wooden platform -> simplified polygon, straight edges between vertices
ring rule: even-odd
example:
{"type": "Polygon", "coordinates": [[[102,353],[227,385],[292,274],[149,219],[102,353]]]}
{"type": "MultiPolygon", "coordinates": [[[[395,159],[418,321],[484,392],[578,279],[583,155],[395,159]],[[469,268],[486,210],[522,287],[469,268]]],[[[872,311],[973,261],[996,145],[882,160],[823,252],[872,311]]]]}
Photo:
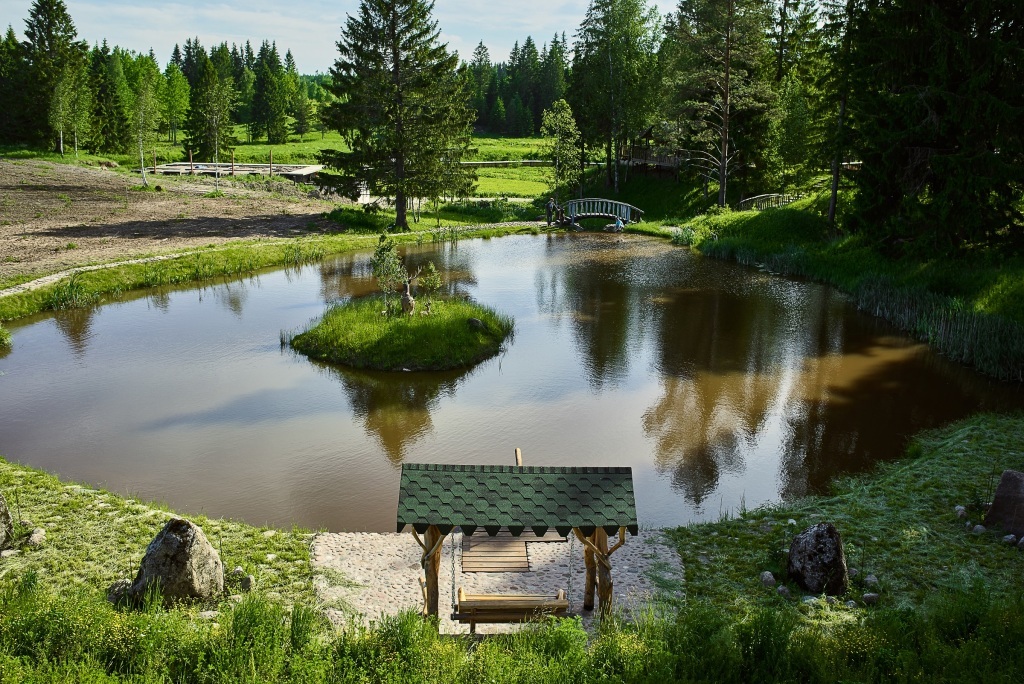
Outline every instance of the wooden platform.
{"type": "Polygon", "coordinates": [[[518,537],[514,537],[505,528],[492,538],[484,533],[463,537],[462,558],[462,572],[530,572],[526,542],[564,542],[565,538],[552,531],[541,537],[528,530],[518,537]]]}

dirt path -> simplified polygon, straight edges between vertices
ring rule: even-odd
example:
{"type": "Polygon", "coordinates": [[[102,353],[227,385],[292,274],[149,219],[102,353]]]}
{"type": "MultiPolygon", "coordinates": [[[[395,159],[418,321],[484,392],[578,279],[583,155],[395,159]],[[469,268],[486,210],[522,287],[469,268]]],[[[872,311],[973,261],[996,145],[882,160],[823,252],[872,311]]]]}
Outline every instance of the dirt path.
{"type": "Polygon", "coordinates": [[[150,177],[150,185],[161,185],[162,192],[132,190],[141,183],[139,177],[105,169],[54,164],[46,161],[0,159],[0,284],[16,278],[61,272],[80,266],[112,261],[124,261],[194,247],[203,247],[239,239],[286,237],[325,231],[333,225],[321,216],[335,207],[335,203],[311,197],[289,182],[220,183],[224,197],[205,197],[215,189],[213,179],[150,177]]]}

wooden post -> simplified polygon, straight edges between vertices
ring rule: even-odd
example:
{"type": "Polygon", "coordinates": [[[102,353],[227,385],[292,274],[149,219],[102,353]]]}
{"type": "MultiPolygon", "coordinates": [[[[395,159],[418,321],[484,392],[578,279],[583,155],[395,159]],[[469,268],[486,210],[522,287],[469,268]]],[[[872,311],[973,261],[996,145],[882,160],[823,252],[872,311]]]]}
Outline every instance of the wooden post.
{"type": "Polygon", "coordinates": [[[439,572],[442,553],[441,554],[442,542],[444,537],[436,526],[431,525],[425,533],[424,544],[430,555],[424,559],[424,568],[426,583],[426,616],[437,616],[439,605],[439,572]]]}
{"type": "Polygon", "coordinates": [[[268,178],[273,176],[273,152],[271,148],[269,155],[270,162],[269,163],[269,174],[268,178]]]}
{"type": "Polygon", "coordinates": [[[235,176],[235,154],[233,149],[232,148],[231,155],[231,176],[235,176]]]}
{"type": "Polygon", "coordinates": [[[588,545],[584,545],[585,581],[583,606],[585,610],[593,610],[595,592],[597,577],[597,562],[593,549],[588,545]]]}
{"type": "Polygon", "coordinates": [[[157,172],[157,151],[155,147],[154,146],[153,155],[153,162],[154,160],[153,172],[154,176],[157,172]]]}
{"type": "Polygon", "coordinates": [[[515,448],[515,453],[516,465],[520,467],[523,465],[521,449],[519,448],[515,448]]]}
{"type": "Polygon", "coordinates": [[[193,156],[192,151],[190,148],[189,153],[190,175],[194,175],[194,171],[193,156]]]}
{"type": "Polygon", "coordinates": [[[613,586],[611,571],[608,561],[608,533],[602,528],[597,528],[594,533],[593,540],[603,562],[597,562],[597,589],[601,618],[607,617],[610,612],[612,604],[613,586]]]}

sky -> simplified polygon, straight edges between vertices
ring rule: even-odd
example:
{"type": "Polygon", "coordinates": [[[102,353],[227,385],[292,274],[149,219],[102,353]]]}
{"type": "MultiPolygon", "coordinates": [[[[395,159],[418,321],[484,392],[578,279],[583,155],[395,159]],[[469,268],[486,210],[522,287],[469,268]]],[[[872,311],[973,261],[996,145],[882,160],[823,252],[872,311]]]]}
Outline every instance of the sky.
{"type": "MultiPolygon", "coordinates": [[[[276,41],[281,53],[290,48],[301,73],[327,72],[337,56],[336,45],[346,15],[357,11],[359,0],[64,0],[81,38],[92,44],[105,39],[112,45],[143,52],[153,49],[162,67],[166,64],[174,45],[196,36],[207,49],[222,42],[243,44],[250,39],[255,50],[264,39],[276,41]]],[[[513,45],[531,35],[539,48],[556,34],[564,31],[571,43],[590,0],[436,0],[433,15],[440,29],[442,41],[468,61],[480,40],[488,47],[492,62],[506,61],[513,45]]],[[[20,38],[24,38],[25,19],[33,0],[0,0],[0,30],[11,24],[20,38]]],[[[647,0],[663,15],[673,10],[678,0],[647,0]]]]}

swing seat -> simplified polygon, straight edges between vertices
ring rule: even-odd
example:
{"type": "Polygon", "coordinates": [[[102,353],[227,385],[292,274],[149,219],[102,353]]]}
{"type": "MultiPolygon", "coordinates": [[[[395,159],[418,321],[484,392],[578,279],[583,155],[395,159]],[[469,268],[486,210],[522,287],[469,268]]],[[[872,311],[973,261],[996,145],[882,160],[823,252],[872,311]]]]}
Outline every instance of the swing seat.
{"type": "Polygon", "coordinates": [[[555,596],[526,594],[466,594],[461,587],[458,591],[458,603],[451,619],[470,626],[471,633],[475,633],[475,624],[480,623],[514,623],[530,621],[550,615],[563,616],[567,614],[569,606],[565,590],[559,590],[555,596]]]}

